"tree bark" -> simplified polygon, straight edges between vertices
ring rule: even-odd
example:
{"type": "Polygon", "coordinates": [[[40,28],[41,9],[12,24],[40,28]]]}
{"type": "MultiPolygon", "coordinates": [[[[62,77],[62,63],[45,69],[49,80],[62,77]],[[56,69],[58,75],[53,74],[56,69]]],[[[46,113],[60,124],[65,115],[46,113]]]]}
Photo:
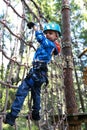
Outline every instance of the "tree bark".
{"type": "Polygon", "coordinates": [[[68,0],[62,0],[62,31],[63,29],[62,33],[63,31],[62,36],[63,36],[62,41],[62,46],[64,61],[64,77],[65,93],[66,101],[67,113],[69,114],[78,113],[76,101],[75,97],[75,93],[73,83],[73,78],[72,74],[73,68],[73,63],[72,52],[71,43],[70,28],[70,9],[68,0]]]}

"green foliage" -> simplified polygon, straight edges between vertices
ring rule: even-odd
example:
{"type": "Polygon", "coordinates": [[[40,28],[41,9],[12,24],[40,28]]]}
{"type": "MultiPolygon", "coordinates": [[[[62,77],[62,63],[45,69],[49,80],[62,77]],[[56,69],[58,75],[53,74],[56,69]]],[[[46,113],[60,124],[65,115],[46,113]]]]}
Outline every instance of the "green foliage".
{"type": "MultiPolygon", "coordinates": [[[[29,130],[29,127],[28,120],[24,119],[26,118],[21,117],[21,118],[16,119],[16,128],[19,130],[29,130]]],[[[7,124],[3,124],[3,130],[14,130],[15,126],[11,126],[7,124]]],[[[32,122],[31,123],[32,130],[38,130],[38,126],[34,124],[36,123],[32,122]]]]}
{"type": "MultiPolygon", "coordinates": [[[[71,0],[70,3],[71,10],[70,15],[71,32],[72,46],[73,56],[75,59],[76,68],[80,85],[80,90],[82,95],[85,102],[85,111],[87,111],[87,103],[86,94],[87,90],[82,81],[82,72],[85,65],[87,65],[87,54],[85,59],[83,56],[82,59],[84,63],[82,65],[79,61],[78,56],[83,50],[83,49],[87,47],[87,0],[71,0]],[[81,1],[82,3],[82,4],[80,3],[81,1]]],[[[62,6],[62,1],[60,0],[34,0],[40,9],[42,15],[49,21],[53,21],[58,22],[62,27],[62,16],[61,12],[62,6]]],[[[11,56],[13,56],[14,52],[14,45],[11,49],[10,43],[12,46],[14,39],[7,29],[3,28],[2,24],[0,24],[0,30],[2,27],[3,37],[1,40],[2,44],[3,44],[2,47],[4,50],[5,48],[8,53],[9,47],[12,52],[11,56]]],[[[0,65],[0,80],[5,81],[7,81],[8,75],[10,71],[10,68],[11,62],[8,63],[6,67],[4,60],[2,58],[2,61],[0,65]]],[[[16,64],[15,63],[12,77],[14,81],[13,84],[13,85],[17,85],[19,82],[21,80],[24,69],[23,67],[18,68],[16,64]]],[[[4,107],[6,95],[6,88],[3,89],[3,85],[1,85],[0,88],[0,109],[1,111],[4,107]]],[[[18,130],[26,130],[30,129],[27,127],[27,121],[24,119],[19,117],[17,127],[18,125],[18,130]]],[[[23,60],[25,63],[26,59],[25,56],[24,58],[26,48],[27,47],[23,45],[25,44],[21,44],[19,51],[20,53],[17,54],[20,60],[20,64],[23,60]]],[[[77,83],[74,75],[74,84],[76,92],[76,96],[78,105],[78,110],[82,112],[81,104],[78,91],[77,83]]],[[[30,21],[32,20],[36,22],[37,22],[37,20],[29,10],[25,9],[25,14],[26,18],[30,21]]],[[[7,109],[9,112],[13,99],[14,101],[14,90],[10,90],[9,99],[7,109]]],[[[38,11],[32,1],[28,1],[30,2],[28,4],[37,17],[39,17],[38,11]]],[[[6,20],[7,20],[7,24],[13,32],[14,33],[15,29],[14,31],[15,26],[11,23],[12,19],[12,17],[7,17],[6,20]]],[[[23,34],[23,38],[28,40],[28,34],[31,32],[26,31],[26,27],[25,25],[23,29],[20,33],[21,35],[24,31],[27,34],[23,34]]],[[[50,102],[46,105],[50,106],[52,105],[51,98],[53,98],[54,102],[56,102],[57,98],[54,93],[53,97],[49,97],[50,102]]],[[[15,128],[8,125],[4,125],[3,123],[3,130],[12,130],[15,128]]],[[[20,1],[21,0],[13,0],[11,4],[15,3],[15,8],[20,1]]],[[[37,126],[33,123],[32,124],[32,130],[38,130],[37,126]]],[[[27,110],[28,106],[27,105],[27,100],[24,105],[24,110],[27,110]]],[[[0,14],[0,19],[4,18],[5,16],[5,14],[0,14]]],[[[58,86],[61,86],[61,81],[58,81],[58,86]]],[[[49,88],[51,88],[51,80],[50,78],[49,88]]],[[[44,20],[41,16],[41,22],[44,22],[44,20]]],[[[85,128],[84,125],[82,125],[83,129],[85,128]]],[[[53,65],[53,70],[55,70],[55,68],[53,65]]],[[[55,79],[54,82],[56,83],[55,79]]],[[[2,56],[1,54],[0,57],[2,56]]]]}
{"type": "Polygon", "coordinates": [[[86,33],[87,35],[87,29],[83,28],[81,31],[80,38],[84,40],[84,45],[87,46],[87,38],[86,33]]]}
{"type": "MultiPolygon", "coordinates": [[[[49,1],[45,0],[41,0],[43,1],[37,0],[35,0],[36,3],[40,9],[41,13],[44,17],[46,19],[49,21],[53,21],[60,22],[61,6],[61,1],[47,0],[49,1]]],[[[36,14],[37,10],[35,10],[34,6],[32,6],[33,10],[33,12],[35,12],[36,14]]],[[[31,17],[30,13],[28,16],[31,17]]]]}

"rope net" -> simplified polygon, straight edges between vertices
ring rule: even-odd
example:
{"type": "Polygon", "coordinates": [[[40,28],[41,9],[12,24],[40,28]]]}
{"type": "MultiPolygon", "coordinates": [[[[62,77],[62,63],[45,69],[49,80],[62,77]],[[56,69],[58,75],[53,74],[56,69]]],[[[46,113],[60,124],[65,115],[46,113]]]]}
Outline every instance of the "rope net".
{"type": "MultiPolygon", "coordinates": [[[[32,29],[30,31],[26,26],[28,21],[36,21],[36,23],[39,23],[38,27],[42,28],[42,24],[46,22],[47,21],[43,16],[40,9],[36,3],[33,0],[29,1],[22,0],[19,2],[7,0],[2,0],[3,9],[2,13],[0,17],[0,71],[1,72],[0,77],[0,130],[3,130],[6,126],[3,122],[3,118],[10,109],[12,103],[15,98],[15,94],[18,87],[21,82],[22,82],[32,65],[32,58],[35,51],[38,45],[38,44],[34,36],[34,33],[32,29]],[[35,10],[35,12],[32,11],[33,7],[35,10]]],[[[65,100],[64,92],[63,73],[63,59],[62,54],[60,54],[52,59],[51,63],[48,67],[48,71],[49,69],[48,75],[49,83],[47,87],[43,84],[41,92],[41,109],[40,114],[42,119],[38,122],[31,121],[29,116],[32,108],[32,104],[31,93],[30,91],[24,102],[21,112],[19,114],[17,120],[16,118],[16,123],[13,129],[17,130],[21,129],[22,130],[39,130],[66,130],[68,129],[67,120],[65,100]],[[28,120],[25,118],[28,113],[28,120]]],[[[10,129],[10,125],[9,127],[6,129],[10,129]]]]}

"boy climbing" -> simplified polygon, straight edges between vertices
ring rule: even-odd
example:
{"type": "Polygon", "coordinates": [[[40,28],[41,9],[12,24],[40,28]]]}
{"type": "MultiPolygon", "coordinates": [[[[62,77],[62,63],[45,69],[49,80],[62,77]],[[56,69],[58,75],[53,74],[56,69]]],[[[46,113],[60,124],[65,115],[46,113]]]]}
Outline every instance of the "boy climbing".
{"type": "Polygon", "coordinates": [[[11,112],[7,113],[6,118],[4,122],[10,125],[14,125],[15,123],[15,119],[17,118],[18,114],[20,111],[22,107],[24,101],[30,89],[31,89],[31,93],[33,101],[32,112],[31,116],[32,120],[36,120],[36,121],[40,120],[40,116],[39,112],[41,108],[40,105],[40,97],[41,85],[44,83],[48,84],[48,80],[47,75],[48,70],[47,66],[50,62],[53,54],[56,55],[60,52],[60,46],[57,41],[58,37],[61,36],[61,32],[60,27],[57,23],[47,23],[44,28],[43,33],[40,29],[39,31],[38,28],[33,22],[29,22],[27,25],[29,29],[33,28],[35,32],[35,35],[37,40],[40,44],[40,45],[37,49],[34,55],[33,61],[32,63],[33,67],[30,70],[28,74],[25,78],[21,84],[18,88],[16,95],[16,97],[11,107],[11,112]]]}

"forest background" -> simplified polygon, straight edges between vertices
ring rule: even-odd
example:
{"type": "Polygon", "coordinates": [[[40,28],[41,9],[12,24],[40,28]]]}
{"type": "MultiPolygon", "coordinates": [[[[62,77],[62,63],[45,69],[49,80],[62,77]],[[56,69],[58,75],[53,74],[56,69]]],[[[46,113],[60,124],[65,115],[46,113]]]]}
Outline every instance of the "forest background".
{"type": "MultiPolygon", "coordinates": [[[[28,30],[27,27],[27,22],[32,20],[36,22],[37,25],[39,21],[43,26],[47,21],[54,21],[59,23],[61,27],[61,31],[62,29],[62,18],[61,14],[62,2],[61,0],[41,0],[43,1],[37,0],[29,0],[31,1],[26,0],[26,4],[27,4],[26,8],[23,8],[22,2],[23,4],[25,2],[22,0],[15,0],[8,1],[8,5],[7,7],[6,0],[0,0],[0,47],[7,53],[4,53],[8,56],[7,58],[3,55],[1,50],[0,55],[0,81],[8,81],[8,74],[10,69],[11,63],[8,59],[8,57],[16,56],[21,64],[23,60],[23,64],[27,59],[28,61],[28,53],[30,56],[30,62],[31,60],[32,62],[33,53],[33,49],[30,50],[32,51],[27,53],[27,49],[23,43],[23,41],[21,41],[21,47],[17,38],[16,38],[12,36],[12,33],[16,32],[17,36],[20,36],[27,41],[33,42],[33,40],[31,41],[31,37],[33,37],[31,31],[33,30],[28,30]],[[9,2],[20,15],[19,17],[12,8],[10,8],[9,4],[9,2]],[[24,19],[20,19],[20,17],[24,14],[25,15],[24,19]],[[9,27],[12,32],[8,32],[8,28],[5,28],[9,27]],[[35,2],[38,6],[36,9],[35,2]],[[27,7],[27,5],[29,7],[29,11],[27,7]],[[38,16],[40,16],[40,19],[38,19],[38,16]],[[4,25],[5,22],[7,26],[4,25]],[[25,57],[27,58],[25,60],[24,56],[25,57]]],[[[70,3],[70,21],[71,35],[72,49],[74,68],[73,73],[74,85],[77,103],[79,112],[87,112],[87,85],[86,81],[83,80],[87,78],[85,74],[86,73],[87,59],[87,55],[86,53],[80,57],[79,56],[83,51],[83,50],[87,48],[87,0],[71,0],[70,3]]],[[[15,68],[12,73],[13,73],[13,77],[11,79],[12,84],[17,85],[21,82],[21,76],[23,72],[22,66],[20,69],[15,67],[15,68]]],[[[4,107],[5,97],[4,89],[3,88],[1,83],[0,85],[0,111],[2,111],[4,107]]],[[[13,90],[11,90],[10,94],[9,103],[7,107],[8,112],[10,108],[10,106],[14,98],[13,94],[13,90]]],[[[10,127],[5,126],[4,130],[8,129],[10,130],[10,127]]],[[[27,63],[31,66],[31,62],[27,63]]],[[[34,44],[34,47],[36,47],[36,44],[34,44]]]]}

